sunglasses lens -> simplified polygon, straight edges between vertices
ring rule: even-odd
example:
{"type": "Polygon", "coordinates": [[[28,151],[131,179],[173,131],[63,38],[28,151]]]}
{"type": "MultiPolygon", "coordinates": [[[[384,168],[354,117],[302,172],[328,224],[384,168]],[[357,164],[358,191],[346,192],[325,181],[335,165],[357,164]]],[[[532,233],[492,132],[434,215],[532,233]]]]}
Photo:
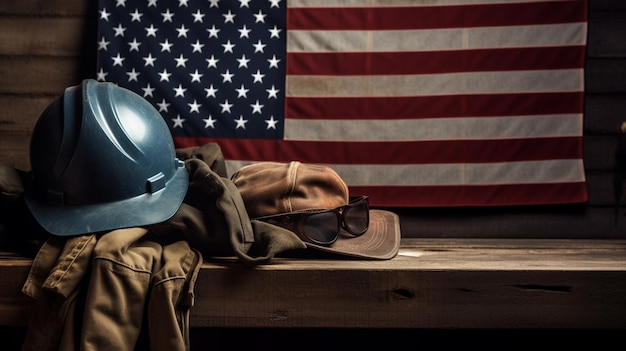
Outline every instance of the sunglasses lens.
{"type": "Polygon", "coordinates": [[[368,228],[369,222],[369,210],[367,202],[363,201],[345,209],[344,214],[344,221],[345,227],[351,234],[356,235],[360,235],[366,232],[368,228]]]}
{"type": "Polygon", "coordinates": [[[314,214],[308,216],[304,224],[304,230],[307,237],[317,243],[324,244],[329,244],[334,242],[337,238],[339,225],[337,216],[335,212],[329,211],[331,212],[323,212],[314,214]]]}

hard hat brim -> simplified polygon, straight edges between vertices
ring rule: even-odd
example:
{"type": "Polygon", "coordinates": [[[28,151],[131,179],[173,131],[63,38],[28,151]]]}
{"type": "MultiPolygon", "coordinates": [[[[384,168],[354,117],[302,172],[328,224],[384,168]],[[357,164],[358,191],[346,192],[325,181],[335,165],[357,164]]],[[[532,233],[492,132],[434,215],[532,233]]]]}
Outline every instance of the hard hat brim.
{"type": "Polygon", "coordinates": [[[122,228],[144,226],[158,223],[168,220],[177,212],[185,197],[189,183],[189,176],[185,167],[179,167],[174,175],[166,184],[166,188],[154,193],[147,193],[131,198],[113,202],[88,205],[78,205],[56,206],[46,203],[31,193],[26,194],[25,201],[38,223],[51,234],[59,236],[72,236],[109,231],[122,228]]]}

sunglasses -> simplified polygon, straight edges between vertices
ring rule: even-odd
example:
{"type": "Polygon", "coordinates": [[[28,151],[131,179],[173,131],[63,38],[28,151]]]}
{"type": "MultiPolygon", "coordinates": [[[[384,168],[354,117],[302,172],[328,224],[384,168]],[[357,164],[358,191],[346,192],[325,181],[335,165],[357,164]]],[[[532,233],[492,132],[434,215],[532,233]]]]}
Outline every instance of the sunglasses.
{"type": "Polygon", "coordinates": [[[295,233],[303,240],[322,245],[331,245],[338,239],[341,227],[354,236],[359,236],[363,234],[368,230],[369,222],[369,202],[367,196],[353,197],[348,204],[334,209],[317,211],[306,211],[286,213],[255,218],[256,219],[288,229],[295,233]]]}

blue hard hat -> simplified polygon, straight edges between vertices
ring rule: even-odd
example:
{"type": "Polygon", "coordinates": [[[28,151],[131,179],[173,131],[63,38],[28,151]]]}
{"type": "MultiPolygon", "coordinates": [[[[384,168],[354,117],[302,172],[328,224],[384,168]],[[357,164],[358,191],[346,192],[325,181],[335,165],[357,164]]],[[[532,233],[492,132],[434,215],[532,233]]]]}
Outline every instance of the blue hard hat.
{"type": "Polygon", "coordinates": [[[114,84],[87,79],[77,86],[68,87],[62,96],[52,102],[38,119],[31,136],[30,155],[32,187],[26,191],[25,200],[34,217],[44,229],[54,235],[67,236],[106,231],[122,228],[149,225],[167,220],[179,209],[188,188],[189,177],[183,162],[176,157],[172,136],[165,122],[157,110],[146,100],[137,94],[114,84]]]}

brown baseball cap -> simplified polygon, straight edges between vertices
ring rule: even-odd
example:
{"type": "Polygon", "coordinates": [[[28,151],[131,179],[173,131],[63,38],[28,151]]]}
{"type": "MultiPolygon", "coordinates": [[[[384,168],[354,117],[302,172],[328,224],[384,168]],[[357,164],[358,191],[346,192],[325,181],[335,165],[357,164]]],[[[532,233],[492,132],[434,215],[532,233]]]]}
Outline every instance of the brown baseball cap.
{"type": "MultiPolygon", "coordinates": [[[[335,170],[327,166],[293,161],[284,163],[278,162],[259,162],[242,167],[232,175],[232,180],[239,190],[250,218],[254,218],[297,212],[311,212],[334,209],[348,204],[350,199],[348,187],[335,170]]],[[[329,245],[322,245],[303,239],[307,247],[337,254],[369,259],[391,259],[397,255],[400,242],[400,228],[398,215],[387,210],[369,209],[369,226],[366,232],[358,236],[351,235],[342,227],[335,242],[329,245]]]]}

